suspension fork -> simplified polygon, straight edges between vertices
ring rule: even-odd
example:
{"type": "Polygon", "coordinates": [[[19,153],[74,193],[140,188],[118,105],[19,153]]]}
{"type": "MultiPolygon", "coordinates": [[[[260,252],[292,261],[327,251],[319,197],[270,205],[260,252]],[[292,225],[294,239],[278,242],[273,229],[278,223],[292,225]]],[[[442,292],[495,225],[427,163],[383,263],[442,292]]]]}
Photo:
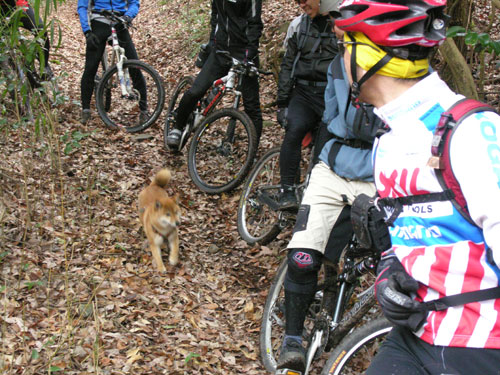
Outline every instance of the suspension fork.
{"type": "MultiPolygon", "coordinates": [[[[223,142],[228,142],[232,144],[234,141],[235,134],[236,120],[235,118],[230,118],[229,123],[227,129],[225,138],[223,142]]],[[[238,109],[242,94],[239,90],[234,90],[235,95],[235,99],[233,105],[233,109],[238,109]]]]}
{"type": "Polygon", "coordinates": [[[127,60],[124,49],[120,46],[118,42],[118,38],[116,32],[116,30],[113,25],[111,29],[112,37],[112,43],[113,53],[115,54],[117,62],[117,72],[123,98],[124,97],[128,97],[132,91],[132,89],[130,81],[130,77],[128,69],[124,70],[123,65],[127,60]]]}

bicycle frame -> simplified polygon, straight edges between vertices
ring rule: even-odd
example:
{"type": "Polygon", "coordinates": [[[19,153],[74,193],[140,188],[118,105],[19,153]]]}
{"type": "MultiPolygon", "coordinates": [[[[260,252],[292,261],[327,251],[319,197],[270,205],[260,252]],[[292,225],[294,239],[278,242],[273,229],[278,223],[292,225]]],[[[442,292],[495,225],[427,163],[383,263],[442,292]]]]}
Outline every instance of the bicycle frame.
{"type": "MultiPolygon", "coordinates": [[[[231,67],[227,75],[214,81],[211,87],[207,93],[197,104],[193,113],[194,117],[192,122],[188,122],[182,134],[180,143],[179,150],[183,147],[187,139],[191,133],[196,131],[199,126],[207,116],[211,114],[225,95],[230,92],[234,93],[235,97],[231,108],[238,109],[242,95],[241,89],[242,80],[244,75],[248,75],[269,74],[260,70],[251,63],[244,63],[230,56],[228,52],[219,51],[218,53],[223,55],[231,59],[231,67]],[[207,102],[207,98],[214,89],[217,89],[217,94],[207,102]]],[[[228,139],[230,139],[235,130],[228,127],[228,139]]]]}
{"type": "MultiPolygon", "coordinates": [[[[235,96],[232,106],[236,110],[239,106],[242,94],[240,90],[242,79],[246,72],[246,65],[233,57],[232,59],[232,65],[227,75],[214,81],[210,89],[211,92],[215,88],[219,89],[216,95],[208,103],[204,104],[204,99],[201,99],[197,104],[195,111],[195,117],[193,123],[192,131],[194,131],[203,120],[206,117],[210,114],[225,95],[229,92],[233,92],[235,96]]],[[[254,66],[250,68],[250,73],[258,73],[258,69],[254,66]]]]}
{"type": "MultiPolygon", "coordinates": [[[[350,297],[350,290],[358,281],[361,276],[374,271],[378,262],[378,256],[374,253],[367,250],[358,248],[356,239],[354,237],[349,244],[344,257],[344,264],[341,273],[337,276],[336,281],[338,283],[337,294],[334,307],[329,304],[333,301],[326,301],[326,309],[320,312],[319,317],[315,323],[315,329],[313,337],[308,348],[306,360],[306,370],[304,374],[308,374],[311,365],[314,359],[317,355],[318,350],[322,350],[329,343],[338,343],[354,326],[367,309],[371,308],[375,303],[374,286],[372,285],[362,294],[362,298],[354,304],[352,308],[343,315],[344,308],[350,297]],[[356,263],[355,258],[363,257],[356,263]],[[334,310],[328,310],[331,306],[334,310]]],[[[330,282],[328,275],[325,280],[325,286],[328,287],[330,282]]]]}
{"type": "MultiPolygon", "coordinates": [[[[112,23],[110,24],[111,30],[111,37],[110,35],[112,50],[113,62],[116,62],[118,76],[122,97],[132,99],[136,99],[138,95],[132,87],[130,75],[128,69],[123,69],[123,65],[127,60],[124,48],[120,46],[115,26],[120,23],[127,27],[123,19],[110,11],[103,10],[98,13],[107,18],[112,23]]],[[[107,61],[106,52],[106,48],[103,55],[104,61],[107,61]]],[[[104,70],[108,70],[109,66],[103,66],[104,70]]]]}

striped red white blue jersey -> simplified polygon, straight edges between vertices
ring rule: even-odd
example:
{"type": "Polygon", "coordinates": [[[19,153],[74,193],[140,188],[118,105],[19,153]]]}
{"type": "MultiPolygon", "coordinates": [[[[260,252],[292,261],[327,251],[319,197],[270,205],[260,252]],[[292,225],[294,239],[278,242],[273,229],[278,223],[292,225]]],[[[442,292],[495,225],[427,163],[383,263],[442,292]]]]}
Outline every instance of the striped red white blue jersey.
{"type": "MultiPolygon", "coordinates": [[[[482,112],[472,115],[464,120],[452,137],[450,148],[450,158],[454,174],[459,182],[475,226],[463,218],[450,201],[414,204],[406,206],[390,230],[394,250],[407,272],[420,283],[417,299],[425,302],[446,296],[499,286],[500,276],[500,158],[500,116],[491,112],[482,112]]],[[[375,111],[390,126],[390,131],[382,136],[374,146],[373,158],[375,183],[381,197],[397,197],[430,193],[443,191],[432,168],[426,164],[431,156],[431,144],[434,130],[442,113],[463,97],[453,93],[435,72],[416,84],[401,96],[375,111]]],[[[489,300],[450,308],[444,311],[430,312],[426,322],[416,335],[430,344],[445,346],[487,348],[500,348],[500,300],[489,300]]]]}

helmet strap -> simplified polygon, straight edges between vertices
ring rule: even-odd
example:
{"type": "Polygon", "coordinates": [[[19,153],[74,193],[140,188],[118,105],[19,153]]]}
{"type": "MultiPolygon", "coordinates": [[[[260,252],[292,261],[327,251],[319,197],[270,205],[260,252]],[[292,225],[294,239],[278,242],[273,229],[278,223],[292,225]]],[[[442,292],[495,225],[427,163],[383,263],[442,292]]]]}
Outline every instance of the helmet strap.
{"type": "Polygon", "coordinates": [[[392,59],[391,55],[387,54],[366,72],[364,76],[358,81],[357,76],[356,51],[357,44],[355,43],[352,44],[351,63],[351,76],[353,81],[351,85],[351,95],[353,102],[355,105],[359,102],[359,98],[361,87],[361,85],[365,82],[371,77],[392,59]]]}

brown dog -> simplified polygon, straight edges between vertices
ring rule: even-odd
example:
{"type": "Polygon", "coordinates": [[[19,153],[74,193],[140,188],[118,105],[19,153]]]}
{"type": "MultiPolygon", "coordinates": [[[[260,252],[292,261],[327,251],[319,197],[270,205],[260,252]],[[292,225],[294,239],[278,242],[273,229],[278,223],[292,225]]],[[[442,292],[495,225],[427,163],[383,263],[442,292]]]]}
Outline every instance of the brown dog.
{"type": "Polygon", "coordinates": [[[174,265],[178,264],[179,252],[179,246],[178,227],[180,220],[180,211],[178,194],[171,198],[167,194],[164,188],[171,178],[171,172],[167,169],[161,169],[155,176],[150,185],[140,192],[138,203],[140,220],[144,229],[154,261],[159,272],[165,272],[166,270],[162,260],[160,247],[167,240],[170,249],[169,264],[174,265]]]}

